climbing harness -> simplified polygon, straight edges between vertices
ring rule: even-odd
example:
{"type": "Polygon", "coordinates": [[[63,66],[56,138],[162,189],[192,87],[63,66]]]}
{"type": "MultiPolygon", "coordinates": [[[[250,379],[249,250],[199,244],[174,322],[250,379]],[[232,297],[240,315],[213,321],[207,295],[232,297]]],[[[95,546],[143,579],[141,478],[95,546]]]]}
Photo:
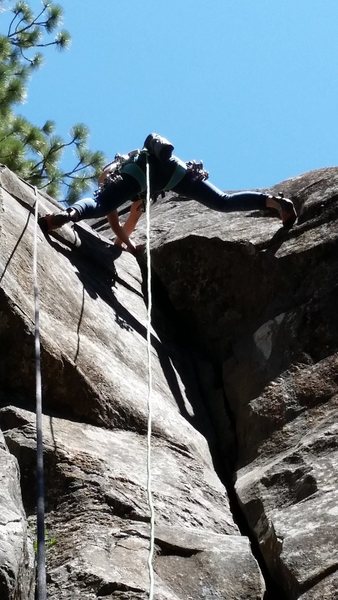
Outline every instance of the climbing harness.
{"type": "Polygon", "coordinates": [[[36,186],[34,187],[35,203],[35,218],[34,235],[33,258],[34,309],[35,315],[35,368],[36,390],[36,480],[37,490],[36,494],[37,510],[37,600],[46,600],[47,596],[46,587],[46,569],[45,546],[45,524],[44,526],[45,514],[44,479],[43,448],[42,421],[42,398],[41,375],[40,323],[39,292],[37,272],[37,247],[38,215],[38,198],[36,186]]]}
{"type": "Polygon", "coordinates": [[[137,163],[143,151],[137,149],[125,154],[121,154],[117,153],[112,161],[103,168],[103,171],[107,174],[103,182],[93,196],[98,196],[106,186],[116,183],[122,179],[121,174],[125,173],[136,179],[140,187],[140,191],[144,191],[146,188],[146,176],[144,172],[137,163]]]}
{"type": "Polygon", "coordinates": [[[147,491],[148,503],[150,511],[150,533],[148,561],[149,581],[149,599],[152,600],[154,592],[154,576],[153,567],[154,545],[154,524],[155,518],[152,494],[151,465],[151,445],[152,423],[152,378],[151,355],[151,316],[152,304],[151,281],[151,265],[150,242],[150,177],[149,162],[147,157],[146,164],[146,245],[147,267],[147,345],[148,367],[148,417],[147,440],[147,491]]]}

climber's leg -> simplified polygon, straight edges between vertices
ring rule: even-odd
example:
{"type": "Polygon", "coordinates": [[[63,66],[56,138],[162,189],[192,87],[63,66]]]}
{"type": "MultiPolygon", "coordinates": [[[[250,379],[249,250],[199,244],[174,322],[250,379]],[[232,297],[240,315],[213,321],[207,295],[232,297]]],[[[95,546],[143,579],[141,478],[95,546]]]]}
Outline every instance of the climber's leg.
{"type": "Polygon", "coordinates": [[[215,186],[207,181],[202,181],[194,179],[188,172],[178,185],[174,188],[174,192],[193,199],[214,210],[222,212],[261,210],[267,208],[271,208],[278,211],[284,226],[290,226],[295,222],[297,215],[292,201],[288,199],[280,197],[276,197],[266,193],[251,191],[238,192],[230,194],[225,193],[215,186]]]}
{"type": "Polygon", "coordinates": [[[84,198],[76,202],[70,207],[58,213],[44,216],[39,219],[39,224],[43,231],[46,232],[56,229],[71,221],[76,222],[85,219],[104,217],[117,208],[126,201],[135,197],[140,192],[140,186],[136,179],[124,173],[122,176],[100,189],[94,198],[84,198]]]}

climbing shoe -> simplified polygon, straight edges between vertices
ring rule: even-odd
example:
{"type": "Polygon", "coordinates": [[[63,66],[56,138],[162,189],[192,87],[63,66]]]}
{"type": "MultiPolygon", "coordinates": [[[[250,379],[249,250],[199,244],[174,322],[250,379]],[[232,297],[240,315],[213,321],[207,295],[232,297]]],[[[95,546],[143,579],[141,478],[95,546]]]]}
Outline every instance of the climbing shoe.
{"type": "Polygon", "coordinates": [[[63,225],[71,221],[72,220],[69,212],[66,210],[59,213],[54,214],[50,214],[43,216],[38,219],[38,223],[41,229],[45,234],[51,231],[59,228],[63,225]]]}
{"type": "Polygon", "coordinates": [[[45,215],[44,217],[40,217],[38,220],[40,227],[44,233],[48,233],[49,231],[53,231],[53,229],[57,229],[66,223],[69,223],[69,221],[77,221],[79,216],[77,210],[71,208],[66,209],[61,212],[49,215],[45,215]]]}
{"type": "Polygon", "coordinates": [[[278,211],[283,224],[283,228],[287,229],[291,228],[295,222],[297,218],[297,213],[293,202],[291,199],[285,198],[281,193],[277,196],[270,196],[269,198],[273,205],[272,207],[278,211]]]}

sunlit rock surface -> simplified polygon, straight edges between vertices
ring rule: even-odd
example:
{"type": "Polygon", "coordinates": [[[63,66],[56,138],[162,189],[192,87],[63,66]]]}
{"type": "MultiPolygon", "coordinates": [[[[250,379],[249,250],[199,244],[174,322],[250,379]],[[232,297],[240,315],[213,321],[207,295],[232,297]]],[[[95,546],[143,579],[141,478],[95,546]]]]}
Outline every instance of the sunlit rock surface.
{"type": "MultiPolygon", "coordinates": [[[[171,196],[153,205],[151,212],[153,310],[151,359],[153,376],[152,411],[152,483],[155,513],[155,598],[164,599],[331,599],[337,591],[337,377],[338,318],[337,313],[338,168],[318,170],[284,182],[273,189],[294,197],[301,218],[290,232],[283,231],[277,216],[267,212],[216,213],[192,201],[171,196]]],[[[37,231],[45,450],[48,597],[57,599],[148,598],[149,507],[147,500],[147,476],[148,376],[145,262],[115,248],[103,219],[87,225],[66,226],[50,238],[37,231]]],[[[20,508],[21,494],[31,534],[27,542],[24,512],[18,538],[24,554],[9,555],[12,576],[3,598],[16,599],[13,590],[34,578],[32,561],[35,505],[34,478],[35,469],[34,312],[32,266],[35,191],[3,167],[0,192],[0,381],[1,399],[0,424],[6,443],[6,460],[17,460],[21,471],[21,491],[15,471],[8,471],[8,486],[14,485],[14,505],[20,508]]],[[[56,209],[49,198],[39,194],[40,214],[56,209]]],[[[135,240],[144,241],[145,229],[142,219],[135,240]]],[[[0,573],[8,564],[1,558],[0,573]]]]}

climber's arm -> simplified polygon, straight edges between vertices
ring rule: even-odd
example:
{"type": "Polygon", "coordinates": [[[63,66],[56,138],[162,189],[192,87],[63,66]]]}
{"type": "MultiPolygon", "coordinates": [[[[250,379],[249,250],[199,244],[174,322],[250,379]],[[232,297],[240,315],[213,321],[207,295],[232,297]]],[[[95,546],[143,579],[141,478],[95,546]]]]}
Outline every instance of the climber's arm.
{"type": "MultiPolygon", "coordinates": [[[[138,199],[133,201],[131,205],[129,214],[127,219],[123,226],[124,232],[129,236],[134,231],[138,221],[141,216],[142,212],[143,204],[142,200],[138,199]]],[[[118,243],[118,239],[117,241],[116,243],[118,243]]]]}
{"type": "Polygon", "coordinates": [[[113,231],[117,237],[117,241],[114,243],[118,243],[120,246],[123,242],[127,247],[127,248],[131,253],[135,254],[136,248],[132,241],[129,239],[129,235],[125,232],[124,227],[120,224],[117,209],[107,215],[107,218],[111,227],[113,231]]]}

